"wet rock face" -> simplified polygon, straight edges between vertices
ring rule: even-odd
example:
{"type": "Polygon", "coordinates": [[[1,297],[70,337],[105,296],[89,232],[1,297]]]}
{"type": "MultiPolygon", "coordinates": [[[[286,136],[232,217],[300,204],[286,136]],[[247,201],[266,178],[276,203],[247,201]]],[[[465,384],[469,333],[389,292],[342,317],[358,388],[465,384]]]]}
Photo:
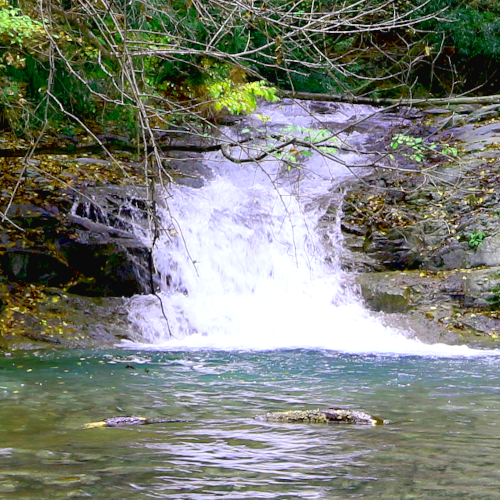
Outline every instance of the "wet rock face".
{"type": "MultiPolygon", "coordinates": [[[[500,176],[498,172],[500,133],[499,122],[478,123],[499,109],[471,109],[450,122],[449,117],[435,119],[429,130],[440,131],[433,136],[437,143],[453,143],[459,150],[458,157],[443,159],[428,157],[420,164],[400,161],[401,170],[391,171],[381,169],[370,176],[347,186],[341,221],[344,249],[341,259],[343,267],[358,272],[357,281],[366,304],[370,309],[395,317],[399,315],[418,319],[420,325],[426,325],[425,341],[441,341],[450,334],[468,341],[475,337],[494,339],[498,337],[500,311],[498,267],[500,263],[500,176]]],[[[339,206],[333,202],[320,224],[321,230],[334,220],[339,206]]]]}
{"type": "Polygon", "coordinates": [[[347,193],[343,208],[342,230],[344,235],[344,243],[347,253],[344,257],[344,267],[359,269],[358,262],[362,261],[363,271],[385,271],[414,269],[447,270],[465,267],[474,259],[475,249],[469,245],[469,236],[473,222],[469,220],[471,207],[463,203],[463,199],[457,195],[446,198],[427,186],[419,187],[418,183],[422,181],[417,174],[413,173],[402,179],[385,176],[384,184],[402,187],[407,191],[417,190],[420,192],[402,197],[392,196],[394,191],[380,186],[379,173],[365,180],[368,186],[355,186],[347,193]]]}
{"type": "Polygon", "coordinates": [[[59,260],[55,257],[47,253],[42,249],[29,249],[15,248],[7,250],[2,259],[2,268],[6,270],[6,274],[9,279],[15,281],[22,281],[30,283],[37,283],[52,286],[62,285],[70,280],[72,276],[72,272],[69,266],[59,260]]]}
{"type": "MultiPolygon", "coordinates": [[[[360,261],[365,271],[384,271],[422,269],[434,271],[500,265],[500,218],[496,206],[500,192],[484,196],[487,188],[483,189],[471,178],[472,189],[478,189],[479,196],[472,198],[464,197],[462,191],[451,193],[429,186],[418,187],[417,183],[406,182],[407,189],[420,189],[420,193],[396,203],[378,186],[363,188],[356,186],[348,193],[343,207],[344,217],[342,224],[346,253],[343,264],[347,268],[359,268],[360,261]]],[[[369,185],[375,182],[375,177],[366,181],[369,185]]],[[[472,170],[471,177],[475,174],[472,170]]]]}
{"type": "MultiPolygon", "coordinates": [[[[367,271],[386,271],[420,269],[437,271],[500,265],[500,176],[496,167],[498,155],[494,145],[500,141],[500,124],[491,124],[466,133],[463,127],[449,132],[451,137],[443,138],[466,150],[469,143],[459,143],[457,137],[476,141],[478,137],[484,139],[482,150],[469,153],[463,150],[457,158],[429,158],[420,165],[402,165],[399,171],[380,170],[360,182],[349,185],[343,206],[342,228],[346,253],[343,264],[346,268],[367,271]]],[[[333,206],[328,210],[330,214],[336,212],[337,207],[333,206]]],[[[476,148],[480,143],[474,142],[476,148]]]]}
{"type": "Polygon", "coordinates": [[[38,207],[31,205],[14,205],[9,212],[10,221],[0,229],[0,349],[22,349],[50,347],[88,347],[113,345],[130,334],[124,297],[151,291],[150,251],[136,236],[133,225],[136,221],[132,215],[138,214],[138,225],[143,214],[140,209],[144,201],[137,195],[124,188],[113,188],[108,191],[99,189],[94,193],[88,190],[83,195],[87,204],[84,211],[78,199],[71,211],[71,205],[62,203],[60,207],[38,207]]]}
{"type": "Polygon", "coordinates": [[[477,269],[461,269],[450,271],[402,271],[364,273],[357,275],[356,279],[367,307],[382,314],[381,320],[388,325],[409,333],[427,343],[440,342],[454,344],[462,340],[468,343],[486,343],[495,342],[500,335],[500,267],[477,269]],[[400,309],[392,307],[394,303],[405,305],[400,309]]]}
{"type": "Polygon", "coordinates": [[[128,333],[129,329],[126,299],[115,297],[84,297],[70,294],[59,288],[35,287],[10,284],[11,291],[3,296],[4,310],[0,309],[0,351],[14,349],[67,348],[110,347],[116,345],[121,339],[129,337],[128,333]]]}
{"type": "MultiPolygon", "coordinates": [[[[130,223],[130,206],[126,209],[127,192],[113,192],[114,208],[119,207],[119,215],[114,214],[111,208],[108,215],[101,200],[96,199],[95,204],[87,200],[88,207],[87,214],[62,216],[57,209],[49,210],[29,205],[19,205],[12,207],[9,213],[11,221],[24,231],[15,233],[7,227],[0,235],[0,250],[3,250],[0,260],[1,271],[10,281],[38,284],[49,286],[62,286],[71,283],[69,291],[80,295],[110,297],[132,296],[150,289],[149,265],[150,251],[136,236],[130,223]]],[[[88,193],[86,198],[91,198],[92,194],[88,193]]]]}

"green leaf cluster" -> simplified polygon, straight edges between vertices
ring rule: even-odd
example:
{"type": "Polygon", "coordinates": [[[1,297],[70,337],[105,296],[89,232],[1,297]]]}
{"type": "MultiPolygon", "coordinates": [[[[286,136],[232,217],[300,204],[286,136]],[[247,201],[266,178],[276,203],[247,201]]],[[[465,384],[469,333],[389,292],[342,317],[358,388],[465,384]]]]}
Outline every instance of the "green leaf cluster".
{"type": "Polygon", "coordinates": [[[298,138],[297,142],[291,147],[291,150],[285,150],[273,154],[277,158],[283,160],[288,163],[288,170],[291,170],[293,164],[299,163],[299,157],[312,157],[314,153],[310,150],[315,150],[321,154],[330,155],[337,153],[337,149],[334,145],[336,140],[331,131],[327,129],[296,126],[287,126],[282,131],[283,134],[282,139],[286,142],[298,138]]]}
{"type": "MultiPolygon", "coordinates": [[[[404,134],[396,134],[392,139],[390,146],[392,150],[396,150],[406,157],[418,163],[422,162],[434,152],[438,152],[438,144],[435,143],[425,144],[422,139],[404,134]]],[[[447,144],[442,144],[439,153],[444,156],[457,156],[458,150],[454,147],[447,144]]]]}
{"type": "Polygon", "coordinates": [[[225,113],[236,115],[244,115],[255,111],[259,98],[269,101],[277,101],[276,88],[261,80],[247,82],[245,72],[241,68],[205,57],[201,61],[198,66],[200,72],[176,84],[167,80],[160,83],[158,88],[165,88],[172,93],[180,90],[186,94],[189,98],[198,103],[197,110],[207,117],[212,118],[225,113]]]}
{"type": "Polygon", "coordinates": [[[477,248],[483,241],[486,238],[487,234],[481,231],[477,231],[479,232],[472,232],[469,236],[469,246],[472,248],[477,248]]]}
{"type": "Polygon", "coordinates": [[[0,8],[0,43],[3,45],[17,45],[21,47],[26,44],[26,41],[31,41],[45,37],[45,31],[42,23],[33,19],[29,16],[21,13],[20,9],[10,7],[0,8]]]}
{"type": "Polygon", "coordinates": [[[228,78],[224,79],[218,79],[207,85],[207,97],[212,100],[214,108],[218,111],[227,110],[229,113],[237,115],[248,114],[255,111],[259,97],[268,101],[277,101],[276,88],[268,86],[266,82],[262,81],[258,81],[247,83],[234,83],[228,78]]]}
{"type": "MultiPolygon", "coordinates": [[[[323,153],[328,154],[336,154],[337,150],[333,144],[337,141],[330,130],[321,128],[313,128],[298,126],[288,126],[283,129],[284,137],[287,140],[293,139],[294,137],[299,136],[301,144],[308,143],[306,147],[313,148],[313,147],[323,153]]],[[[304,152],[305,156],[310,156],[309,151],[308,153],[304,152]]]]}

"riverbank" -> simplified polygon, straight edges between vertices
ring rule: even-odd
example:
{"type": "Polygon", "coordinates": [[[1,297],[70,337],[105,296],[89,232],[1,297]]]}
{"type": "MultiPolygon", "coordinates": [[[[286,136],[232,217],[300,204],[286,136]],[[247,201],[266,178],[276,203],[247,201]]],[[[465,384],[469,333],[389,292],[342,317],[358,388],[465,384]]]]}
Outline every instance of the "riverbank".
{"type": "MultiPolygon", "coordinates": [[[[148,249],[136,236],[131,227],[129,214],[133,205],[139,221],[144,215],[143,197],[140,185],[145,185],[141,166],[128,153],[115,153],[113,162],[108,158],[66,154],[40,155],[27,161],[13,157],[0,158],[2,185],[0,192],[0,210],[7,215],[0,227],[0,349],[35,349],[49,347],[76,347],[111,346],[127,335],[125,297],[142,292],[147,284],[148,249]]],[[[5,134],[0,137],[1,146],[24,149],[28,146],[24,141],[5,134]]],[[[69,140],[53,138],[60,149],[69,140]]],[[[52,142],[47,140],[46,147],[50,149],[52,142]]]]}

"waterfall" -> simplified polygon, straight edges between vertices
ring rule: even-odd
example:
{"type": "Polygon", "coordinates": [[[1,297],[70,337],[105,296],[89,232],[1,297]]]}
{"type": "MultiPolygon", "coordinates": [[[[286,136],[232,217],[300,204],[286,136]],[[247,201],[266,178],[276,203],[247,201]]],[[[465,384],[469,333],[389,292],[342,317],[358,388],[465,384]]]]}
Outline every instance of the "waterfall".
{"type": "Polygon", "coordinates": [[[427,346],[381,324],[361,304],[351,279],[339,266],[338,255],[342,251],[339,224],[332,226],[330,246],[335,251],[327,258],[324,244],[316,230],[318,221],[332,200],[332,189],[353,174],[345,165],[355,165],[358,173],[366,172],[375,157],[374,143],[390,131],[398,117],[380,114],[373,108],[364,106],[303,104],[264,105],[260,115],[247,118],[236,133],[247,134],[249,130],[265,130],[269,136],[278,131],[294,129],[304,136],[304,130],[327,130],[336,132],[335,158],[325,158],[317,152],[290,166],[283,158],[267,158],[260,162],[235,164],[216,152],[204,158],[204,164],[212,174],[201,188],[178,185],[169,187],[159,211],[163,232],[154,247],[154,262],[160,278],[160,288],[157,295],[136,296],[130,302],[130,319],[135,326],[135,343],[155,349],[201,348],[234,349],[315,348],[360,353],[468,354],[474,351],[463,347],[439,345],[427,346]],[[350,126],[349,132],[337,132],[350,126]]]}

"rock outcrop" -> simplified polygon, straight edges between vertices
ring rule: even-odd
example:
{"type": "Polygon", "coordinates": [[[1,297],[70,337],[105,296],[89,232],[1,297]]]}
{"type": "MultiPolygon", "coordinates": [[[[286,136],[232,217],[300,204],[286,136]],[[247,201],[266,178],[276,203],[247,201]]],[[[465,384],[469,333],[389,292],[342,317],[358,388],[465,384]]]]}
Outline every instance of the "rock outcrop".
{"type": "MultiPolygon", "coordinates": [[[[135,226],[139,229],[146,217],[147,203],[141,190],[132,186],[94,187],[78,187],[78,197],[72,192],[65,192],[54,186],[48,197],[39,185],[26,195],[32,202],[10,204],[6,219],[0,230],[0,348],[23,348],[47,346],[81,347],[116,343],[121,338],[127,337],[127,323],[123,297],[150,291],[153,285],[150,270],[150,249],[138,238],[135,226]]],[[[1,214],[5,213],[6,207],[0,205],[1,214]]]]}
{"type": "MultiPolygon", "coordinates": [[[[461,342],[493,341],[498,337],[500,321],[500,210],[500,176],[498,167],[500,160],[500,123],[489,115],[496,110],[469,107],[444,114],[430,114],[422,119],[414,131],[410,130],[404,134],[421,137],[426,148],[417,163],[410,148],[395,156],[390,169],[381,168],[361,181],[342,188],[347,190],[343,205],[341,226],[345,251],[341,257],[343,268],[357,272],[357,283],[368,308],[385,314],[386,321],[390,323],[403,316],[418,324],[413,333],[427,341],[461,342]]],[[[332,204],[320,225],[324,229],[337,215],[338,205],[332,204]]]]}

